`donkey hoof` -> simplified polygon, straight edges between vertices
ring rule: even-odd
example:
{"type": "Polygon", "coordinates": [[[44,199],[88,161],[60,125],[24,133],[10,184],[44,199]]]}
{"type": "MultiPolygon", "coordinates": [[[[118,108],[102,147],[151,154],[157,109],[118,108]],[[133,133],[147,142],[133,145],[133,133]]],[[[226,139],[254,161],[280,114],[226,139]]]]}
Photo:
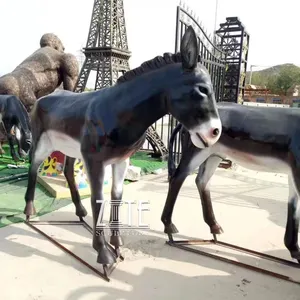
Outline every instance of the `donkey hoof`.
{"type": "Polygon", "coordinates": [[[215,224],[211,226],[210,229],[212,234],[220,234],[224,233],[223,229],[222,228],[219,224],[215,224]]]}
{"type": "Polygon", "coordinates": [[[298,250],[294,250],[296,251],[291,251],[291,257],[294,259],[298,260],[299,264],[300,262],[300,251],[298,250]]]}
{"type": "Polygon", "coordinates": [[[116,263],[117,259],[116,254],[112,253],[105,245],[104,247],[100,247],[102,248],[98,251],[97,261],[99,264],[106,265],[110,265],[116,263]]]}
{"type": "Polygon", "coordinates": [[[27,202],[24,210],[24,214],[28,217],[36,214],[36,212],[33,202],[27,202]]]}
{"type": "Polygon", "coordinates": [[[179,232],[176,227],[173,223],[169,223],[171,224],[165,225],[164,233],[170,234],[174,234],[179,232]]]}
{"type": "Polygon", "coordinates": [[[121,236],[119,235],[112,235],[110,238],[110,244],[116,247],[117,248],[118,248],[123,245],[123,240],[121,236]]]}
{"type": "Polygon", "coordinates": [[[16,154],[12,154],[14,155],[11,155],[13,160],[16,162],[19,162],[20,160],[20,159],[16,154]]]}
{"type": "Polygon", "coordinates": [[[86,216],[87,216],[87,212],[85,208],[83,207],[85,206],[81,206],[77,208],[76,209],[76,216],[80,217],[78,218],[82,218],[86,216]]]}

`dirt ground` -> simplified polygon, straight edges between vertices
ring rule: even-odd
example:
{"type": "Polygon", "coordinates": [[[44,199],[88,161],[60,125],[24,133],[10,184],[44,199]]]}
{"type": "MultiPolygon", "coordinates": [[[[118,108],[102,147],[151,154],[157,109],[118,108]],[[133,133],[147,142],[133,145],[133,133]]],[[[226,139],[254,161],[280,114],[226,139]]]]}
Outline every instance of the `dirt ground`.
{"type": "MultiPolygon", "coordinates": [[[[126,186],[123,199],[150,202],[144,206],[150,209],[140,214],[142,223],[150,225],[148,229],[140,230],[133,229],[125,236],[122,251],[125,259],[112,274],[110,282],[105,282],[85,266],[78,262],[24,224],[11,225],[0,230],[1,298],[7,300],[101,300],[121,300],[185,299],[194,300],[198,299],[225,300],[245,299],[300,300],[300,285],[277,279],[209,258],[173,248],[165,244],[166,239],[160,219],[168,189],[166,173],[158,175],[146,177],[140,181],[126,186]]],[[[287,205],[288,189],[286,177],[276,174],[265,174],[241,170],[225,170],[219,169],[214,176],[211,185],[215,214],[224,231],[219,240],[235,244],[290,260],[290,255],[283,243],[283,239],[287,214],[287,205]]],[[[173,220],[179,230],[175,238],[211,238],[208,226],[203,222],[200,199],[194,181],[195,176],[191,174],[184,184],[175,207],[173,220]]],[[[42,229],[96,268],[101,268],[96,262],[96,254],[91,245],[91,235],[81,226],[55,226],[43,225],[42,229]]],[[[266,269],[300,280],[300,273],[298,269],[278,264],[215,246],[196,246],[203,250],[266,269]]],[[[76,220],[73,204],[40,218],[44,220],[76,220]]],[[[132,204],[132,224],[137,225],[139,216],[136,204],[132,204]]],[[[86,198],[83,202],[89,213],[85,220],[91,225],[90,201],[86,198]]],[[[128,216],[128,210],[125,206],[121,213],[124,221],[128,216]]],[[[104,218],[108,220],[108,209],[104,218]]]]}

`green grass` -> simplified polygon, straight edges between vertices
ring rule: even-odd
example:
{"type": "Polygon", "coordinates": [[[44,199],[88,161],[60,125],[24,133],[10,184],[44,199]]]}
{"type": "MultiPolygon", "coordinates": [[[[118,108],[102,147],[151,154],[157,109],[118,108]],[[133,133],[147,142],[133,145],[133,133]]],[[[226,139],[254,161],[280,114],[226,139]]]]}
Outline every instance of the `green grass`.
{"type": "Polygon", "coordinates": [[[149,174],[158,169],[164,169],[168,166],[166,161],[163,162],[159,160],[161,159],[156,158],[152,158],[149,153],[147,153],[142,151],[137,153],[131,157],[131,164],[134,166],[140,167],[142,170],[142,175],[149,174]]]}
{"type": "Polygon", "coordinates": [[[5,156],[4,154],[1,158],[0,156],[0,183],[2,179],[9,176],[25,173],[28,171],[29,164],[28,161],[24,162],[21,162],[21,161],[17,163],[12,159],[10,155],[10,151],[8,145],[4,145],[3,148],[5,151],[5,156]],[[13,165],[17,165],[23,168],[16,168],[18,169],[8,167],[9,164],[13,165]]]}
{"type": "MultiPolygon", "coordinates": [[[[25,206],[25,202],[24,197],[27,185],[27,179],[22,179],[6,182],[0,183],[0,188],[1,192],[0,197],[0,228],[8,225],[14,223],[22,222],[25,220],[25,216],[23,212],[25,206]]],[[[37,184],[35,195],[35,206],[38,216],[51,212],[67,205],[72,202],[70,198],[57,200],[48,193],[41,185],[37,184]]]]}
{"type": "MultiPolygon", "coordinates": [[[[25,205],[24,195],[25,195],[27,184],[27,178],[18,177],[17,175],[27,174],[29,165],[28,161],[22,162],[21,161],[16,163],[11,157],[9,147],[8,145],[4,145],[5,154],[0,159],[0,228],[13,223],[23,222],[25,219],[23,212],[25,205]],[[9,168],[8,164],[22,166],[22,168],[9,168]],[[10,176],[16,177],[13,180],[7,180],[10,176]]],[[[72,202],[70,198],[64,199],[56,199],[52,196],[39,184],[37,184],[35,195],[35,206],[38,216],[54,211],[71,203],[72,202]]]]}

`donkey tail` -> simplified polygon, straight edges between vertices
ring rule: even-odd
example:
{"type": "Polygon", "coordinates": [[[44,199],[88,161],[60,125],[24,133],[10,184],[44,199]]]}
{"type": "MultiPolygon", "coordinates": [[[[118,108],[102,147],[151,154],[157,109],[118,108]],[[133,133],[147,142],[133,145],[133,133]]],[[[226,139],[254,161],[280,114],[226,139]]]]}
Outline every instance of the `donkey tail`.
{"type": "Polygon", "coordinates": [[[181,129],[182,128],[182,124],[179,123],[174,129],[172,133],[170,138],[168,150],[169,150],[168,161],[168,173],[169,181],[175,172],[176,168],[176,167],[173,155],[173,150],[172,152],[173,146],[173,144],[175,140],[176,136],[181,129]]]}

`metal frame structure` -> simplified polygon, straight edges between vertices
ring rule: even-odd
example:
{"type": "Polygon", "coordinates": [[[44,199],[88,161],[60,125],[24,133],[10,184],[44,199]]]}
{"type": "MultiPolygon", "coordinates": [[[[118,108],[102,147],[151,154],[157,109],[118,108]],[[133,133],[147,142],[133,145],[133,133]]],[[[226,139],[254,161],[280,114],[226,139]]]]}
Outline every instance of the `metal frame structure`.
{"type": "MultiPolygon", "coordinates": [[[[70,255],[78,261],[87,267],[103,279],[109,282],[110,280],[109,276],[110,276],[120,262],[124,261],[124,256],[120,255],[116,263],[110,266],[105,266],[103,273],[96,269],[74,253],[65,247],[60,243],[52,237],[47,234],[36,226],[49,225],[72,225],[83,226],[89,233],[93,234],[93,229],[82,219],[76,221],[27,221],[25,222],[30,228],[34,230],[39,234],[45,237],[49,241],[62,250],[70,255]]],[[[107,244],[111,251],[116,253],[114,248],[108,243],[107,244]]]]}
{"type": "Polygon", "coordinates": [[[215,32],[217,39],[217,46],[227,53],[226,59],[227,69],[225,74],[224,91],[223,101],[233,102],[238,103],[243,99],[244,95],[245,83],[248,58],[249,43],[250,37],[245,28],[245,27],[237,17],[227,17],[225,23],[221,23],[219,29],[215,32]]]}
{"type": "Polygon", "coordinates": [[[294,279],[285,275],[270,271],[257,267],[247,264],[226,258],[221,256],[212,254],[204,251],[189,247],[189,246],[194,245],[211,245],[213,244],[221,247],[226,248],[232,249],[236,251],[241,252],[255,256],[264,259],[276,262],[277,263],[300,269],[300,264],[273,256],[265,254],[228,243],[218,241],[215,234],[214,239],[210,240],[199,239],[197,240],[182,240],[174,241],[172,235],[169,235],[169,241],[166,242],[167,245],[183,250],[215,259],[240,267],[248,269],[252,271],[290,282],[300,285],[300,281],[294,279]]]}
{"type": "MultiPolygon", "coordinates": [[[[94,90],[97,90],[114,85],[119,77],[121,75],[130,70],[129,59],[131,56],[128,45],[126,28],[124,10],[123,0],[94,0],[94,2],[89,31],[86,46],[83,50],[85,57],[74,92],[84,92],[91,71],[96,71],[96,78],[94,90]]],[[[155,130],[155,127],[150,126],[147,131],[146,137],[154,152],[154,155],[163,159],[167,159],[168,151],[160,137],[155,130]]]]}
{"type": "Polygon", "coordinates": [[[78,80],[76,85],[75,92],[84,92],[91,70],[96,71],[96,80],[94,88],[96,90],[111,86],[115,83],[121,73],[122,74],[130,70],[128,59],[131,57],[131,53],[128,48],[127,38],[123,5],[123,0],[94,0],[94,2],[89,31],[86,46],[83,50],[85,56],[85,60],[81,69],[78,80]]]}
{"type": "MultiPolygon", "coordinates": [[[[294,279],[285,275],[267,270],[247,264],[209,253],[204,251],[189,247],[193,245],[216,245],[224,248],[228,248],[236,251],[252,255],[264,259],[299,269],[300,268],[300,264],[273,256],[265,254],[228,243],[222,242],[217,240],[216,235],[214,235],[214,239],[210,240],[199,239],[195,240],[180,240],[174,241],[172,235],[169,235],[169,240],[165,243],[172,247],[199,255],[201,255],[227,263],[269,276],[300,285],[300,281],[294,279]]],[[[110,276],[120,262],[124,261],[124,257],[120,255],[116,263],[108,267],[105,267],[103,273],[96,269],[74,253],[65,247],[55,239],[37,227],[37,226],[48,225],[75,225],[83,226],[89,233],[93,234],[93,229],[82,219],[75,221],[27,221],[24,223],[34,230],[63,251],[70,255],[95,273],[101,278],[109,282],[110,280],[109,276],[110,276]]],[[[115,251],[115,249],[109,244],[107,244],[111,251],[115,251]]]]}

